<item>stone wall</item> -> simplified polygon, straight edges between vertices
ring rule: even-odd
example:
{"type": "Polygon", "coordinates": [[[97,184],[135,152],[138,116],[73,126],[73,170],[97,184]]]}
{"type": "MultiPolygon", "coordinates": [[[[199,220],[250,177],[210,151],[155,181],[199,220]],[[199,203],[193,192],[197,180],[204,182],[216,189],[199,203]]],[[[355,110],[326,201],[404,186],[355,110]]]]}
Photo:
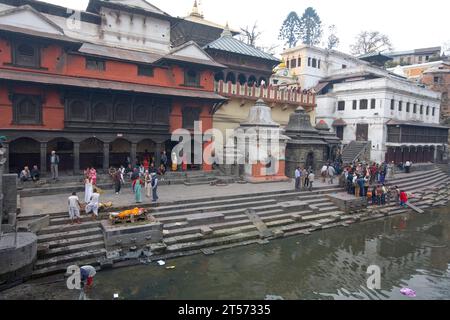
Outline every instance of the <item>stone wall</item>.
{"type": "MultiPolygon", "coordinates": [[[[3,201],[3,212],[9,215],[10,219],[9,220],[13,217],[15,221],[15,218],[17,210],[17,174],[4,174],[3,177],[3,192],[4,196],[3,201]]],[[[3,217],[6,218],[6,216],[3,217]]]]}

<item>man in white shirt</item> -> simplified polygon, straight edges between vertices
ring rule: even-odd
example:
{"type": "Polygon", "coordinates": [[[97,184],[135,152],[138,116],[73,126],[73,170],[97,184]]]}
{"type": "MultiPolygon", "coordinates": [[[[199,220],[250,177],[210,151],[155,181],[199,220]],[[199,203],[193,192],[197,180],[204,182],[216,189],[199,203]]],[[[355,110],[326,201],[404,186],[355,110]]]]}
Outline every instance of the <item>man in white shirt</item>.
{"type": "Polygon", "coordinates": [[[309,191],[312,191],[314,181],[315,177],[314,173],[312,172],[314,171],[310,171],[309,176],[308,174],[309,186],[309,191]]]}
{"type": "Polygon", "coordinates": [[[411,163],[408,159],[408,161],[406,161],[405,166],[405,173],[410,173],[410,167],[411,169],[412,161],[411,163]]]}
{"type": "Polygon", "coordinates": [[[321,170],[322,182],[325,183],[326,181],[326,177],[328,170],[328,166],[326,165],[324,165],[321,170]]]}
{"type": "Polygon", "coordinates": [[[336,172],[333,166],[329,165],[327,171],[328,171],[329,183],[332,184],[334,183],[334,177],[336,173],[336,172]]]}
{"type": "Polygon", "coordinates": [[[86,209],[86,213],[88,214],[91,212],[93,212],[93,220],[96,220],[97,216],[98,218],[99,200],[100,194],[99,194],[97,189],[94,189],[94,193],[92,194],[90,202],[87,204],[86,209]]]}
{"type": "Polygon", "coordinates": [[[300,190],[301,174],[302,176],[301,172],[300,167],[296,167],[298,168],[295,171],[295,188],[296,190],[300,190]]]}
{"type": "Polygon", "coordinates": [[[81,223],[80,218],[80,204],[79,199],[74,191],[71,196],[68,199],[69,216],[71,220],[71,224],[75,223],[74,222],[75,219],[78,224],[80,224],[81,223]]]}

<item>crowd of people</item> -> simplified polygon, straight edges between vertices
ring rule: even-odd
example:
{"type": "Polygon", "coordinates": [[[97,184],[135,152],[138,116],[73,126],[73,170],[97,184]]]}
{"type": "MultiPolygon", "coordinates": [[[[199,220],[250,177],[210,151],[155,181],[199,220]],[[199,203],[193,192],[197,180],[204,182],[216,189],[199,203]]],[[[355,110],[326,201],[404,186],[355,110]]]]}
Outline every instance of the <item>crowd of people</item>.
{"type": "MultiPolygon", "coordinates": [[[[370,164],[362,163],[353,164],[345,167],[341,176],[340,185],[341,187],[345,187],[348,193],[353,195],[356,197],[366,197],[369,205],[389,205],[394,199],[399,205],[404,205],[408,202],[408,197],[405,191],[400,190],[398,186],[387,186],[387,180],[392,181],[395,177],[396,167],[394,162],[389,163],[383,162],[381,163],[374,163],[370,164]]],[[[410,170],[412,163],[408,161],[405,167],[405,172],[410,172],[410,170]]]]}

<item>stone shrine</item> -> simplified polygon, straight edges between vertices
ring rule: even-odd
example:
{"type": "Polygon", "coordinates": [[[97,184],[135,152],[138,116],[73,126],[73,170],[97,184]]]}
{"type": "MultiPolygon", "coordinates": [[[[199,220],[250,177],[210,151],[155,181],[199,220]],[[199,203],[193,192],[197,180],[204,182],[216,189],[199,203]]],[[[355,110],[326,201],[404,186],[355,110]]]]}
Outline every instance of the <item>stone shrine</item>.
{"type": "Polygon", "coordinates": [[[287,142],[286,155],[286,175],[289,177],[294,177],[295,170],[299,166],[303,168],[310,169],[315,171],[321,168],[325,163],[333,158],[333,153],[336,153],[341,141],[334,134],[329,132],[329,128],[324,128],[323,124],[319,124],[317,129],[312,126],[309,114],[306,113],[303,107],[299,107],[291,116],[288,124],[285,130],[285,134],[291,139],[287,142]]]}
{"type": "Polygon", "coordinates": [[[259,99],[256,103],[250,110],[247,120],[241,124],[234,132],[233,138],[235,142],[236,153],[243,163],[244,169],[244,179],[250,182],[254,183],[276,181],[285,181],[289,179],[285,176],[285,153],[286,143],[289,138],[284,135],[281,126],[272,120],[271,108],[267,106],[263,100],[259,99]]]}

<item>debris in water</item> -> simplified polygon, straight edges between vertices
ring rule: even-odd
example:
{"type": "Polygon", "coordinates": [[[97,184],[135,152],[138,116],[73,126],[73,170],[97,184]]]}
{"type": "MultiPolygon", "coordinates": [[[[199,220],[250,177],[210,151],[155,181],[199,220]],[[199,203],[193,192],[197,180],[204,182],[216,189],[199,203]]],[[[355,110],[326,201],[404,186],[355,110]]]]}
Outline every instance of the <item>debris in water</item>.
{"type": "Polygon", "coordinates": [[[171,269],[175,269],[175,266],[169,266],[165,268],[169,270],[171,269]]]}
{"type": "Polygon", "coordinates": [[[411,297],[416,297],[416,292],[413,290],[409,288],[402,288],[400,291],[400,293],[406,296],[411,297]]]}
{"type": "Polygon", "coordinates": [[[266,295],[266,296],[264,300],[284,300],[284,298],[280,296],[274,295],[266,295]]]}
{"type": "Polygon", "coordinates": [[[166,264],[165,261],[161,260],[157,261],[158,265],[161,266],[162,266],[166,264]]]}

